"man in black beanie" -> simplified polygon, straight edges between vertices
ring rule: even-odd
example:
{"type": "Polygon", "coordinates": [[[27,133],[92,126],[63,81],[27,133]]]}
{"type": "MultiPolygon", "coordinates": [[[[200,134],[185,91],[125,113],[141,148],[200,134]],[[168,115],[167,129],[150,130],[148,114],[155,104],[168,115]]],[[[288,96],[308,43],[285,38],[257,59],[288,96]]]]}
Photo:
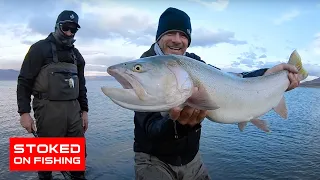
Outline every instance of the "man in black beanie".
{"type": "MultiPolygon", "coordinates": [[[[20,114],[20,120],[21,126],[29,132],[35,131],[39,137],[84,137],[84,134],[88,127],[88,105],[86,84],[84,75],[85,61],[81,54],[73,45],[75,41],[74,37],[80,26],[78,22],[79,18],[75,11],[65,10],[58,15],[55,26],[55,31],[50,33],[48,37],[33,44],[27,53],[21,67],[20,73],[18,77],[17,94],[18,113],[20,114]],[[34,96],[32,104],[36,126],[30,115],[31,107],[30,108],[31,95],[34,96]]],[[[44,172],[38,172],[39,179],[43,180],[52,179],[52,171],[44,172]]],[[[72,179],[80,178],[85,179],[84,172],[71,172],[72,179]]]]}
{"type": "MultiPolygon", "coordinates": [[[[187,179],[193,180],[200,179],[210,179],[207,171],[198,152],[199,148],[199,142],[201,130],[201,121],[205,118],[206,112],[197,110],[186,106],[182,111],[175,109],[171,112],[171,118],[167,117],[162,117],[160,113],[153,113],[135,112],[134,123],[135,121],[135,140],[134,144],[135,158],[135,169],[136,179],[153,179],[164,180],[187,179]]],[[[152,44],[150,49],[144,53],[141,57],[145,57],[157,55],[170,54],[186,55],[187,56],[203,62],[197,55],[185,51],[190,46],[192,29],[189,16],[184,12],[178,9],[170,7],[164,11],[160,17],[156,37],[156,43],[152,44]]]]}
{"type": "MultiPolygon", "coordinates": [[[[167,117],[163,117],[159,112],[135,112],[134,118],[135,128],[134,148],[135,154],[135,171],[136,179],[176,180],[178,179],[191,180],[206,180],[210,179],[209,175],[202,161],[199,151],[199,143],[201,135],[201,123],[206,115],[206,111],[201,111],[188,106],[182,109],[173,108],[167,117]]],[[[191,43],[191,36],[192,30],[190,18],[186,13],[178,9],[170,7],[164,11],[160,17],[156,37],[156,42],[152,44],[150,49],[142,54],[141,58],[150,56],[170,54],[184,55],[205,63],[200,57],[192,53],[185,52],[191,43]]],[[[236,74],[244,78],[248,77],[261,76],[265,74],[279,71],[285,69],[290,71],[294,71],[291,66],[283,65],[278,65],[270,69],[261,69],[254,71],[236,74]]],[[[291,84],[288,90],[296,87],[294,78],[289,76],[291,84]]]]}

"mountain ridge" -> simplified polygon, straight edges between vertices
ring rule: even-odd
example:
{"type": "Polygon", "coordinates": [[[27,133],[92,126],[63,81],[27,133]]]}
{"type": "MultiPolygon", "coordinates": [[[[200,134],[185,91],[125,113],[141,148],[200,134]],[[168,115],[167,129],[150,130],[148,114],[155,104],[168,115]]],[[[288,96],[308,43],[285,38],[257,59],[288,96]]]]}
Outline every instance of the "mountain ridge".
{"type": "MultiPolygon", "coordinates": [[[[0,69],[0,80],[3,81],[8,81],[17,80],[18,76],[19,76],[19,72],[18,70],[10,69],[0,69]]],[[[111,76],[85,76],[86,78],[86,80],[104,80],[115,79],[111,76]]]]}

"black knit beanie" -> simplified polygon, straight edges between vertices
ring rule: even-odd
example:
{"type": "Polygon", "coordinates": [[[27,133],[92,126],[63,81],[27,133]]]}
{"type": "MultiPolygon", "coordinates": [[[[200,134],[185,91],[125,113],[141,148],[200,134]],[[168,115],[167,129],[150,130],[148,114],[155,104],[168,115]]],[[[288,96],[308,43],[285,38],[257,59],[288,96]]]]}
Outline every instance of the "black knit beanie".
{"type": "Polygon", "coordinates": [[[191,42],[191,34],[192,30],[191,25],[190,18],[184,11],[174,8],[170,7],[164,11],[161,15],[159,19],[158,27],[156,35],[156,41],[157,41],[167,32],[173,30],[178,30],[184,32],[189,40],[188,45],[189,46],[191,42]]]}
{"type": "Polygon", "coordinates": [[[56,20],[57,25],[59,23],[71,22],[76,24],[78,28],[80,28],[79,21],[78,23],[79,19],[79,18],[78,14],[73,11],[69,10],[65,10],[61,12],[58,16],[56,20]]]}

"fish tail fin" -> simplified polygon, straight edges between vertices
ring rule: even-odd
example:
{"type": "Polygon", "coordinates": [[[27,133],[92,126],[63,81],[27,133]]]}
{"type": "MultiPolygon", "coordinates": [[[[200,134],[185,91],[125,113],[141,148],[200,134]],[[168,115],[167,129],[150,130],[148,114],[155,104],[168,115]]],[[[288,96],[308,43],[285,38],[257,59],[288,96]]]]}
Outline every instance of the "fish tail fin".
{"type": "Polygon", "coordinates": [[[289,59],[288,64],[294,65],[298,70],[299,80],[301,81],[307,78],[308,77],[308,73],[306,69],[303,66],[302,61],[300,56],[296,50],[294,50],[291,54],[289,59]]]}

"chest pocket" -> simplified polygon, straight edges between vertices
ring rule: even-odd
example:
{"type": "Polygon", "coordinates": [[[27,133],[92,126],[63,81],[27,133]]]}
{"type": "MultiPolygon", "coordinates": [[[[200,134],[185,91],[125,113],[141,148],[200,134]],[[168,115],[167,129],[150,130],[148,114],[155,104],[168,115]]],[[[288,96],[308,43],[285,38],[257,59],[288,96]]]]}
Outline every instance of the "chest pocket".
{"type": "Polygon", "coordinates": [[[47,72],[48,88],[47,95],[49,100],[73,100],[78,98],[79,94],[79,80],[77,70],[77,63],[76,58],[72,50],[72,55],[75,63],[59,62],[57,55],[56,47],[55,44],[51,43],[53,59],[53,63],[49,64],[47,68],[47,72]]]}

